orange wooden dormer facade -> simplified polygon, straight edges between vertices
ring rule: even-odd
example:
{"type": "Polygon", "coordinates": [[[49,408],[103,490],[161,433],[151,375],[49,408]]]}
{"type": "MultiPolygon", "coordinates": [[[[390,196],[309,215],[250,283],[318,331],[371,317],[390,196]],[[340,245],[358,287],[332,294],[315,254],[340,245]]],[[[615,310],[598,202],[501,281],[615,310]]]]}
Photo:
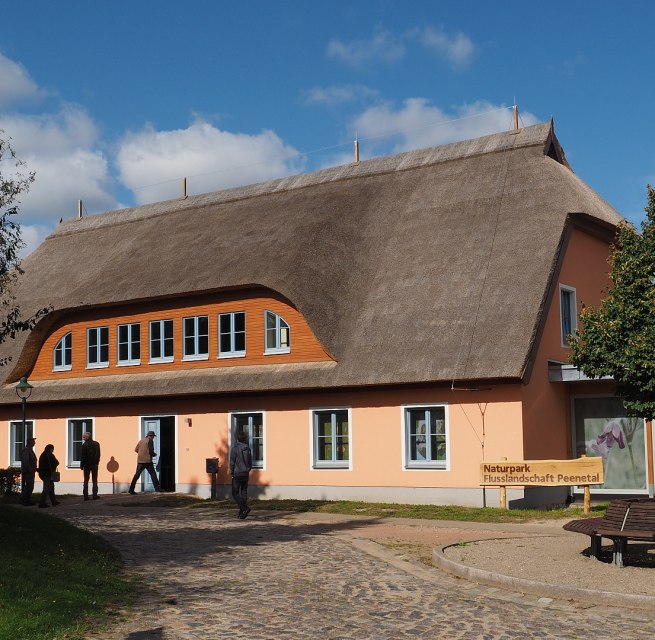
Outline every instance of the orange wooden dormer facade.
{"type": "Polygon", "coordinates": [[[30,380],[41,380],[204,368],[325,361],[333,360],[320,344],[300,312],[282,297],[269,290],[253,290],[146,302],[74,312],[55,325],[41,346],[30,376],[30,380]]]}

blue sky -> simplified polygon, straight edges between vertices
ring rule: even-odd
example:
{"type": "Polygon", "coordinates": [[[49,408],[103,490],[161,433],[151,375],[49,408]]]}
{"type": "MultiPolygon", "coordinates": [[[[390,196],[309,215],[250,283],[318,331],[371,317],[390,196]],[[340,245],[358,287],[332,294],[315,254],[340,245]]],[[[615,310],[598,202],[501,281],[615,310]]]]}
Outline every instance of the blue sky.
{"type": "Polygon", "coordinates": [[[509,128],[514,97],[525,125],[554,118],[557,133],[575,173],[635,224],[642,221],[646,184],[655,180],[655,135],[652,28],[655,19],[655,3],[640,0],[628,3],[559,1],[545,3],[473,1],[355,1],[253,0],[245,2],[143,0],[105,2],[32,0],[28,2],[0,0],[3,29],[0,38],[0,122],[18,154],[36,173],[36,183],[22,201],[21,223],[30,250],[55,227],[60,218],[74,217],[80,197],[88,214],[179,196],[184,175],[191,195],[351,161],[354,132],[360,135],[362,158],[455,141],[509,128]]]}

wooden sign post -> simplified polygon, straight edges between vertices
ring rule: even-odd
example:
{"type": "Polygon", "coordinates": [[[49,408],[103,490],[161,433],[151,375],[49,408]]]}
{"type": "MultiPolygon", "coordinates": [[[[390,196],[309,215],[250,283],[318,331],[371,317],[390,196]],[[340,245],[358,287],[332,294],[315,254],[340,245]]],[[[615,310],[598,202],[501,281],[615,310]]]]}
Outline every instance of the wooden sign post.
{"type": "Polygon", "coordinates": [[[602,484],[604,480],[604,475],[601,457],[589,457],[583,456],[577,459],[564,460],[508,461],[505,457],[498,462],[482,462],[480,468],[480,486],[498,486],[500,490],[500,508],[507,509],[506,486],[567,486],[576,485],[585,487],[584,512],[589,514],[590,506],[590,485],[602,484]]]}

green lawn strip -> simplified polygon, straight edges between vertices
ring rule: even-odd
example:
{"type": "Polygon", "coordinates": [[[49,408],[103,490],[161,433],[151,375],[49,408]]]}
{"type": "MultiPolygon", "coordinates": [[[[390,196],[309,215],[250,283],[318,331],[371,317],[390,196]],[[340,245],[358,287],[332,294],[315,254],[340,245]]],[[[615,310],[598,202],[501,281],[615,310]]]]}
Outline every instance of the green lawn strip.
{"type": "Polygon", "coordinates": [[[0,504],[0,543],[2,550],[2,561],[0,565],[0,638],[14,638],[22,640],[78,639],[85,630],[98,627],[118,605],[127,601],[138,587],[123,575],[122,564],[117,552],[101,538],[58,519],[33,510],[0,504]]]}
{"type": "MultiPolygon", "coordinates": [[[[304,500],[269,499],[271,500],[249,500],[249,506],[254,510],[273,510],[299,512],[337,513],[347,515],[364,515],[368,516],[481,522],[494,523],[511,523],[586,517],[581,507],[563,507],[547,509],[518,509],[504,510],[492,507],[479,508],[445,505],[415,505],[388,503],[375,503],[350,501],[304,500]]],[[[230,499],[213,500],[203,499],[196,496],[176,494],[161,494],[156,496],[148,495],[126,496],[124,500],[112,505],[121,507],[130,506],[136,507],[201,508],[236,509],[235,503],[230,499]]],[[[590,516],[603,516],[607,503],[592,506],[590,516]]]]}
{"type": "MultiPolygon", "coordinates": [[[[490,507],[479,508],[444,505],[416,505],[385,503],[374,503],[350,501],[302,500],[274,500],[252,500],[248,503],[253,510],[277,510],[299,512],[337,513],[348,515],[364,515],[368,516],[482,522],[496,523],[515,522],[527,522],[539,520],[548,520],[585,517],[582,507],[565,507],[549,509],[517,509],[505,510],[490,507]]],[[[195,497],[188,505],[194,507],[213,508],[237,508],[232,500],[201,500],[195,497]]],[[[602,516],[607,505],[602,504],[592,507],[590,516],[602,516]]]]}

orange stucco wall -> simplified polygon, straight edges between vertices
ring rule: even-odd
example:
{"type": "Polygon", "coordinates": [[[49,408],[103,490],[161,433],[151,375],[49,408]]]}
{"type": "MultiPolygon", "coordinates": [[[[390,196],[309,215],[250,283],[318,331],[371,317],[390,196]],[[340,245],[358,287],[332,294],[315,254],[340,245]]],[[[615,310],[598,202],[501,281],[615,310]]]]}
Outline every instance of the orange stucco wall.
{"type": "Polygon", "coordinates": [[[284,301],[263,290],[241,293],[237,292],[184,300],[155,302],[82,312],[56,326],[45,340],[29,377],[34,380],[110,375],[118,373],[136,373],[209,367],[218,367],[296,362],[325,361],[331,359],[317,340],[299,311],[284,301]],[[236,311],[246,311],[246,357],[218,358],[218,314],[236,311]],[[183,360],[183,343],[182,324],[183,318],[207,314],[209,327],[209,357],[205,360],[183,360]],[[173,319],[174,326],[174,361],[169,363],[149,363],[149,321],[173,319]],[[117,325],[136,322],[141,323],[141,362],[137,365],[117,365],[117,325]],[[290,325],[291,349],[287,354],[265,354],[264,311],[269,310],[279,315],[290,325]],[[86,343],[86,329],[101,326],[109,327],[109,366],[105,368],[87,368],[86,343]],[[72,369],[68,371],[53,371],[53,351],[58,342],[67,332],[72,332],[72,369]]]}
{"type": "Polygon", "coordinates": [[[571,456],[571,440],[570,386],[560,383],[551,383],[548,379],[548,361],[568,362],[570,349],[562,346],[560,311],[560,284],[576,289],[576,307],[579,316],[583,304],[596,306],[600,303],[604,290],[609,286],[608,243],[580,229],[573,227],[562,262],[561,270],[554,287],[530,380],[523,390],[524,451],[525,459],[565,459],[571,456]]]}

